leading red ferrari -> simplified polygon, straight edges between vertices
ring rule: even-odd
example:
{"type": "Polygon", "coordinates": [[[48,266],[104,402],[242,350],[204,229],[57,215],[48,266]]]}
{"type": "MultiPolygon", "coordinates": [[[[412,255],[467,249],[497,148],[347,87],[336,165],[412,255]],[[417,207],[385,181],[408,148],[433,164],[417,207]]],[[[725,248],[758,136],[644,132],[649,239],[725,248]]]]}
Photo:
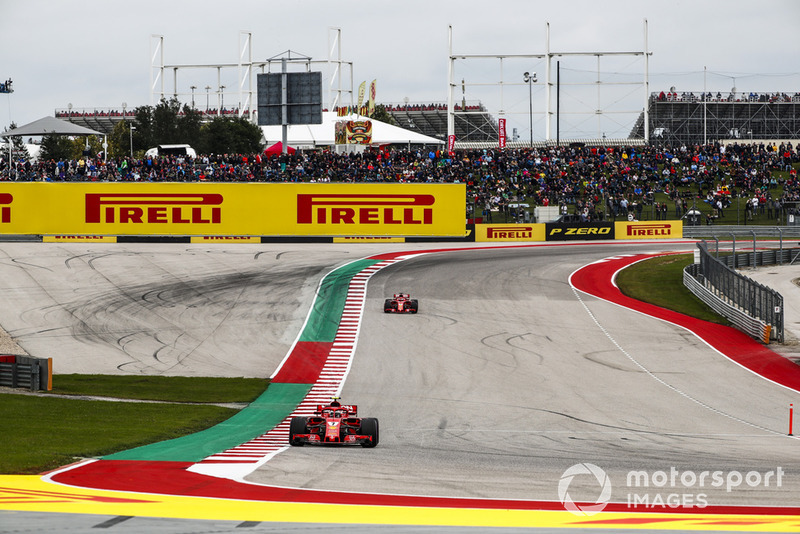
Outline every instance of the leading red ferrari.
{"type": "Polygon", "coordinates": [[[377,446],[379,439],[379,426],[377,418],[358,418],[356,405],[341,405],[335,397],[329,405],[318,405],[314,415],[310,417],[297,416],[292,418],[290,423],[289,442],[291,446],[301,446],[305,444],[341,444],[360,445],[366,448],[371,448],[377,446]]]}

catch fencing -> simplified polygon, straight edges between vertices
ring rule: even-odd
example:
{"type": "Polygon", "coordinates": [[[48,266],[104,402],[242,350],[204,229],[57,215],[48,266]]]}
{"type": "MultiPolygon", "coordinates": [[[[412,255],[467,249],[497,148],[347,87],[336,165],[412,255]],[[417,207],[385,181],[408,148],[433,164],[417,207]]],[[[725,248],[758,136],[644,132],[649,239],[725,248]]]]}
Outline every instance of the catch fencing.
{"type": "Polygon", "coordinates": [[[783,297],[780,293],[749,278],[735,271],[739,267],[760,265],[789,264],[800,256],[800,249],[766,250],[732,254],[719,258],[710,253],[706,242],[697,243],[699,260],[684,270],[684,285],[694,294],[718,313],[732,322],[736,327],[767,344],[772,339],[782,343],[784,339],[784,304],[783,297]]]}

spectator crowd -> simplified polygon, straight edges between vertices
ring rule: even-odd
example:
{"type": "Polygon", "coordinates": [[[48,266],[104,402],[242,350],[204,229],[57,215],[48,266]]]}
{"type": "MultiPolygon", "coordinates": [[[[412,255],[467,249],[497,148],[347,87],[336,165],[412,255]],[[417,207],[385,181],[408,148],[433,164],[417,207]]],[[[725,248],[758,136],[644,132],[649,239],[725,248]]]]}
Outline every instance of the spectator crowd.
{"type": "Polygon", "coordinates": [[[776,145],[758,143],[725,145],[715,144],[701,146],[657,147],[556,146],[543,148],[458,150],[450,154],[441,150],[384,148],[368,150],[359,154],[341,154],[328,151],[297,152],[269,157],[263,154],[209,154],[196,157],[176,156],[102,159],[90,157],[66,160],[15,161],[10,170],[6,158],[0,162],[0,180],[63,182],[90,181],[117,182],[313,182],[386,183],[466,183],[468,191],[468,207],[477,215],[487,215],[519,202],[532,202],[536,205],[568,206],[587,219],[632,214],[641,220],[643,209],[648,218],[681,217],[695,202],[709,203],[717,217],[723,217],[732,196],[746,197],[753,212],[780,215],[788,201],[800,201],[800,183],[796,177],[800,154],[791,143],[776,145]],[[655,202],[655,193],[666,193],[674,206],[655,202]]]}

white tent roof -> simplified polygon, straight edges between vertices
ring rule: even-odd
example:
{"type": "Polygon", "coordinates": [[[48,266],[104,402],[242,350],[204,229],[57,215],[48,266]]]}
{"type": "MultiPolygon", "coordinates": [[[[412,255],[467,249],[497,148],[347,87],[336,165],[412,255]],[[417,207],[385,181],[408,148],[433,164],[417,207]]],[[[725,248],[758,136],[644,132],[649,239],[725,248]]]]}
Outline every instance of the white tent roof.
{"type": "Polygon", "coordinates": [[[101,132],[80,126],[51,116],[48,116],[36,121],[2,133],[0,136],[4,137],[25,136],[66,135],[78,136],[79,135],[106,135],[101,132]]]}
{"type": "MultiPolygon", "coordinates": [[[[293,147],[314,147],[335,145],[335,122],[345,120],[371,120],[367,117],[356,115],[341,117],[334,112],[323,112],[323,124],[297,125],[288,125],[287,144],[293,147]]],[[[372,119],[372,144],[444,144],[444,141],[382,122],[372,119]]],[[[267,146],[282,140],[282,126],[261,126],[267,146]]]]}

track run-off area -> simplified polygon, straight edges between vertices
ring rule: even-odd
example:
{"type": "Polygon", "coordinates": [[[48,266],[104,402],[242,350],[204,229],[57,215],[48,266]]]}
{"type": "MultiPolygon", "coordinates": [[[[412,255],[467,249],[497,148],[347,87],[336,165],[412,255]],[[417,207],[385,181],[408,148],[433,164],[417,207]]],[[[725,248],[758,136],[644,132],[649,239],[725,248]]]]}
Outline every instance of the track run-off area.
{"type": "Polygon", "coordinates": [[[692,241],[488,246],[340,245],[136,246],[17,244],[5,248],[2,264],[8,305],[0,314],[0,323],[34,356],[54,355],[56,372],[272,376],[266,393],[225,423],[197,434],[78,463],[42,476],[0,476],[0,510],[291,524],[373,525],[770,531],[800,531],[800,442],[787,434],[788,406],[800,402],[800,367],[734,329],[707,323],[624,297],[613,282],[618,270],[659,253],[692,252],[692,241]],[[334,395],[359,406],[359,414],[382,422],[379,447],[288,447],[288,420],[294,415],[307,415],[334,395]],[[406,291],[420,302],[420,314],[397,316],[381,312],[384,297],[406,291]]]}

